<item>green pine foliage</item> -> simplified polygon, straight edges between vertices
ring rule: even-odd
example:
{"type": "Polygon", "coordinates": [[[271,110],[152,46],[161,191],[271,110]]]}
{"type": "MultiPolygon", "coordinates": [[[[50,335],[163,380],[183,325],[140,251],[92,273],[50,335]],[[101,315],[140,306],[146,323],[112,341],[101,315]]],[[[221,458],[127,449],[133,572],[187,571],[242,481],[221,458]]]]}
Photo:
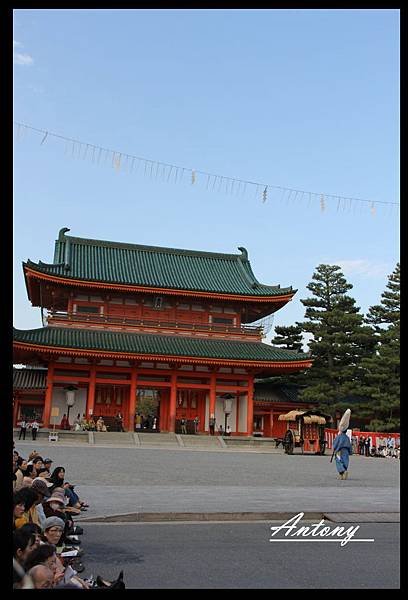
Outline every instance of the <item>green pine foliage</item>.
{"type": "Polygon", "coordinates": [[[275,337],[271,341],[272,345],[283,347],[285,349],[291,350],[302,351],[302,328],[297,324],[294,326],[275,326],[275,337]]]}
{"type": "Polygon", "coordinates": [[[347,294],[353,286],[347,282],[339,266],[320,264],[313,275],[313,280],[307,287],[312,293],[312,297],[300,301],[306,308],[304,322],[298,324],[304,332],[310,335],[309,347],[314,363],[305,376],[306,387],[301,394],[303,400],[318,402],[321,409],[334,415],[335,409],[346,397],[354,394],[358,386],[362,358],[370,357],[375,346],[375,341],[372,328],[365,324],[359,307],[355,306],[355,300],[347,294]]]}
{"type": "Polygon", "coordinates": [[[387,431],[399,431],[400,427],[400,267],[399,262],[394,271],[389,277],[386,291],[382,294],[380,304],[370,307],[365,321],[372,326],[376,342],[374,352],[362,361],[361,385],[359,389],[360,393],[370,398],[374,409],[370,425],[374,430],[387,431]]]}

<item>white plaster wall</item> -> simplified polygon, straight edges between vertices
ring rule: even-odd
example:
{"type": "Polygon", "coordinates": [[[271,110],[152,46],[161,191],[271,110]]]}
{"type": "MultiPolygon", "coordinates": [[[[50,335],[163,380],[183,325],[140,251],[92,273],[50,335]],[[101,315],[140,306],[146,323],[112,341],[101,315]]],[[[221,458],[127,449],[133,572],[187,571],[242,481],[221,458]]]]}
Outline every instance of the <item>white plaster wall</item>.
{"type": "MultiPolygon", "coordinates": [[[[216,404],[216,409],[215,413],[216,419],[216,429],[218,432],[219,425],[222,424],[224,431],[225,423],[224,402],[223,398],[217,397],[216,404]]],[[[236,422],[237,400],[235,396],[232,400],[232,410],[228,418],[228,424],[230,425],[232,433],[236,432],[236,422]]]]}
{"type": "MultiPolygon", "coordinates": [[[[51,417],[50,421],[51,425],[59,425],[64,413],[67,414],[67,409],[65,392],[63,387],[53,386],[52,404],[52,408],[59,407],[59,417],[51,417]]],[[[86,411],[87,388],[81,388],[76,391],[76,398],[74,406],[70,410],[70,424],[72,425],[78,413],[82,416],[86,411]]]]}
{"type": "Polygon", "coordinates": [[[247,430],[247,396],[246,394],[244,395],[240,395],[239,414],[239,422],[238,426],[239,428],[239,432],[246,432],[247,430]]]}
{"type": "Polygon", "coordinates": [[[209,431],[209,395],[208,391],[206,395],[205,406],[205,420],[204,429],[205,431],[209,431]]]}

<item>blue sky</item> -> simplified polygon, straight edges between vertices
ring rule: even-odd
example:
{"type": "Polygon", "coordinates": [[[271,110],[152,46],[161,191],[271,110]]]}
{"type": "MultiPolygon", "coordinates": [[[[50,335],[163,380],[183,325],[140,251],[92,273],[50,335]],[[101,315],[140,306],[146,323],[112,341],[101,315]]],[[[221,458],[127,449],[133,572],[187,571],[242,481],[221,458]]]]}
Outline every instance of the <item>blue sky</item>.
{"type": "MultiPolygon", "coordinates": [[[[399,10],[165,10],[14,10],[14,121],[129,154],[212,173],[289,188],[384,202],[399,202],[399,10]]],[[[21,260],[52,262],[54,245],[60,227],[70,227],[69,235],[142,244],[231,253],[238,253],[237,246],[246,246],[255,275],[261,283],[299,289],[293,300],[275,315],[274,325],[288,325],[304,318],[304,308],[299,299],[311,296],[306,288],[318,263],[338,264],[353,287],[350,293],[364,312],[378,301],[399,258],[399,212],[385,205],[378,205],[375,216],[363,202],[343,210],[328,199],[323,213],[317,198],[285,196],[270,189],[266,203],[253,193],[237,194],[208,189],[200,176],[193,186],[188,178],[176,183],[126,171],[80,158],[73,158],[63,142],[31,132],[21,133],[14,143],[14,325],[24,330],[41,326],[39,309],[31,307],[26,295],[21,260]]]]}

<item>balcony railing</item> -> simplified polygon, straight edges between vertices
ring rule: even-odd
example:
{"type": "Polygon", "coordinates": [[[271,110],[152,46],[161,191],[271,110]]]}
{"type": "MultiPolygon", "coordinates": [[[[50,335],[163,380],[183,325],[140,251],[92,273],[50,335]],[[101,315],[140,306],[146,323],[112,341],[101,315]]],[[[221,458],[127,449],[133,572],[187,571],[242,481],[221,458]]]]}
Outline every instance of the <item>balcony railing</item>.
{"type": "Polygon", "coordinates": [[[46,318],[49,324],[53,321],[73,323],[91,323],[105,325],[113,325],[125,327],[146,328],[181,330],[186,330],[194,332],[205,332],[239,334],[246,336],[253,336],[258,337],[262,336],[263,329],[259,326],[249,325],[235,326],[223,324],[211,323],[206,324],[185,322],[174,322],[157,320],[141,319],[133,319],[125,317],[116,317],[90,314],[72,313],[56,311],[47,313],[46,318]]]}

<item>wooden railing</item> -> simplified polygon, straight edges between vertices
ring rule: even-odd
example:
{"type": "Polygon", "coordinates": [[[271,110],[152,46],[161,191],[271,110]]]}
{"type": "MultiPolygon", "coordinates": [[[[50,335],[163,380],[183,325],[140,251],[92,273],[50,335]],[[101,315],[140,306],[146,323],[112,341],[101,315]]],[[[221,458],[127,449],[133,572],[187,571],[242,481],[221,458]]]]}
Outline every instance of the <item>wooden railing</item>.
{"type": "Polygon", "coordinates": [[[116,325],[126,327],[134,327],[138,328],[143,327],[155,328],[188,330],[193,331],[226,333],[247,335],[259,337],[262,335],[262,327],[258,326],[244,325],[239,327],[230,325],[211,323],[206,324],[186,322],[173,322],[157,320],[143,319],[133,319],[126,317],[120,317],[104,316],[92,314],[70,313],[66,312],[54,311],[47,314],[46,319],[51,325],[52,321],[75,323],[90,323],[112,325],[116,325]]]}

